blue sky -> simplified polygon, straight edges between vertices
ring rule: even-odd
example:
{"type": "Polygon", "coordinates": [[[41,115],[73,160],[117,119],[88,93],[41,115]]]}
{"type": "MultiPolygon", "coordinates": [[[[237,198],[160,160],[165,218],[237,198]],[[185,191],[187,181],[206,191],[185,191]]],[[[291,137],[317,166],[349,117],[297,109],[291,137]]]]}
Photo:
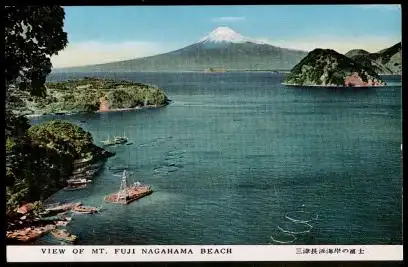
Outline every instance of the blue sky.
{"type": "Polygon", "coordinates": [[[396,5],[339,5],[315,6],[311,5],[285,6],[274,6],[161,6],[157,7],[129,6],[97,6],[65,7],[66,15],[64,29],[68,34],[69,46],[51,59],[55,67],[76,66],[142,57],[170,51],[194,43],[217,27],[222,26],[227,26],[245,36],[254,39],[258,39],[277,46],[300,49],[309,51],[317,47],[334,49],[342,53],[354,48],[360,48],[373,52],[394,44],[401,40],[401,9],[396,5]]]}

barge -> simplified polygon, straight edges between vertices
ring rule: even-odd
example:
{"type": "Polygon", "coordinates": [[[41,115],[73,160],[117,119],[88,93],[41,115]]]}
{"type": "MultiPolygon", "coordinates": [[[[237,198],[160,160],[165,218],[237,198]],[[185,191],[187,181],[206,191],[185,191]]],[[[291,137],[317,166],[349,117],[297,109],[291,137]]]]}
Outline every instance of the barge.
{"type": "Polygon", "coordinates": [[[153,192],[150,186],[141,184],[140,182],[133,183],[132,185],[128,186],[127,181],[127,174],[125,169],[122,176],[121,185],[119,191],[108,195],[104,198],[105,202],[121,204],[128,204],[134,201],[151,194],[153,192]]]}

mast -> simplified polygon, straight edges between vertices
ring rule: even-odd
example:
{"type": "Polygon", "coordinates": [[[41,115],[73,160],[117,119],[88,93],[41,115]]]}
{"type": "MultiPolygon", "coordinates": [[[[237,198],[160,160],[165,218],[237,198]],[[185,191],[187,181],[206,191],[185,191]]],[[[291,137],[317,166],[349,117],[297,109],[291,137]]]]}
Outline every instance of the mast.
{"type": "Polygon", "coordinates": [[[117,201],[121,200],[122,199],[126,200],[128,194],[127,193],[127,181],[126,170],[124,170],[123,173],[120,187],[119,191],[117,195],[117,201]]]}

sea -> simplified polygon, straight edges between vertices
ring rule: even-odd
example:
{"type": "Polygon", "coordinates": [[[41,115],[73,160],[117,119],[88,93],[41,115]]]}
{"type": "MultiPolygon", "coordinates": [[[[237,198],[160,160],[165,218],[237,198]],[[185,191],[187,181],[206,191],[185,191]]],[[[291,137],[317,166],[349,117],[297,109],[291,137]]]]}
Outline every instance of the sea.
{"type": "MultiPolygon", "coordinates": [[[[92,134],[95,144],[99,145],[109,136],[126,134],[132,144],[106,148],[117,153],[106,161],[101,171],[95,175],[93,183],[82,191],[60,191],[51,196],[46,202],[66,202],[79,201],[86,205],[102,208],[100,213],[89,215],[74,214],[67,231],[79,236],[78,245],[183,245],[214,244],[242,245],[291,244],[305,245],[402,244],[402,117],[401,76],[385,76],[388,86],[379,88],[324,88],[290,87],[281,85],[286,74],[263,72],[191,73],[88,73],[50,74],[48,81],[58,81],[88,76],[141,82],[161,87],[172,101],[167,107],[154,109],[62,116],[49,115],[30,119],[32,124],[56,118],[69,120],[92,134]],[[125,167],[130,174],[129,182],[139,181],[152,187],[153,194],[127,205],[103,203],[104,196],[119,190],[121,173],[125,167]]],[[[46,236],[38,240],[36,244],[52,244],[52,237],[46,236]]]]}

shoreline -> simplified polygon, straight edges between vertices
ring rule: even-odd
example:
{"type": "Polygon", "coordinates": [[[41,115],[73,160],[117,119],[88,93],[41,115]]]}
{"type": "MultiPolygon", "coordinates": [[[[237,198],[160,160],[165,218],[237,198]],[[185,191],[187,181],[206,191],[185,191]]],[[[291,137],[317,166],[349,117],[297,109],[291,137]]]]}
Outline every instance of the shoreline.
{"type": "MultiPolygon", "coordinates": [[[[127,108],[121,108],[105,110],[99,110],[91,112],[89,113],[107,113],[112,112],[129,111],[151,109],[161,108],[166,106],[168,105],[152,105],[150,106],[141,107],[127,108]]],[[[21,116],[25,116],[28,118],[35,118],[43,116],[67,116],[76,115],[82,113],[87,113],[83,111],[77,111],[75,112],[71,111],[67,111],[65,112],[45,113],[35,113],[23,115],[21,116]]]]}
{"type": "Polygon", "coordinates": [[[387,87],[387,84],[383,85],[362,86],[357,86],[333,85],[302,85],[296,84],[282,83],[280,84],[285,86],[300,87],[305,87],[330,88],[376,88],[387,87]]]}
{"type": "MultiPolygon", "coordinates": [[[[71,219],[71,217],[63,216],[67,211],[61,211],[54,215],[49,213],[41,214],[33,214],[31,210],[25,213],[20,213],[18,210],[14,212],[13,217],[7,218],[6,229],[6,236],[5,240],[6,244],[26,244],[34,242],[52,230],[56,229],[60,226],[66,226],[71,219]],[[54,219],[49,220],[52,216],[54,219]]],[[[116,154],[106,150],[94,144],[92,159],[82,162],[72,162],[73,170],[70,175],[73,175],[74,171],[82,168],[85,168],[97,163],[103,165],[106,159],[115,155],[116,154]]],[[[42,208],[45,209],[46,204],[52,195],[59,191],[65,189],[65,184],[64,187],[58,185],[58,189],[43,200],[42,208]]],[[[30,203],[34,203],[41,200],[31,201],[30,203]]],[[[96,174],[92,174],[92,181],[95,175],[96,174]]],[[[83,204],[79,202],[81,206],[83,204]]]]}

